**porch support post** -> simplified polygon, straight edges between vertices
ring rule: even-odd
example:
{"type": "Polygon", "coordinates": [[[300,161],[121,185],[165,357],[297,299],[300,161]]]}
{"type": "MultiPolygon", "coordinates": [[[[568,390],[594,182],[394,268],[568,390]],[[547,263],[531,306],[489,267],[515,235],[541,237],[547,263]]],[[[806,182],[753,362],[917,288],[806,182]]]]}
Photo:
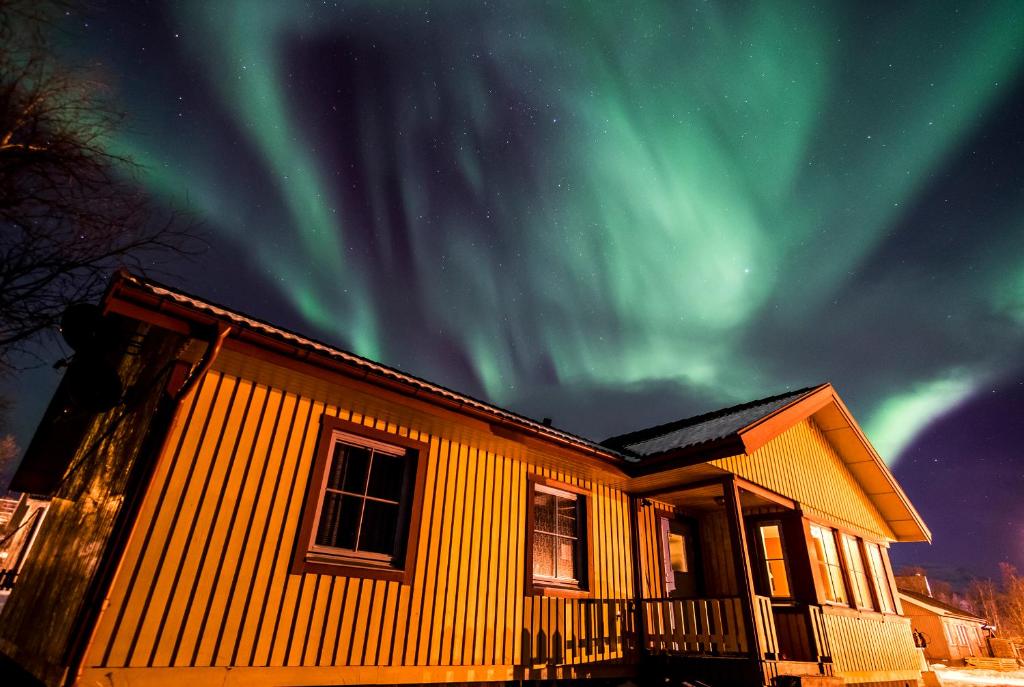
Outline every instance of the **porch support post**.
{"type": "Polygon", "coordinates": [[[639,511],[642,499],[630,494],[628,498],[631,535],[630,539],[631,546],[633,599],[631,599],[632,607],[631,611],[634,632],[635,650],[637,657],[644,652],[645,644],[644,609],[643,604],[644,597],[642,583],[639,537],[640,532],[639,519],[639,511]]]}
{"type": "Polygon", "coordinates": [[[742,603],[746,609],[748,621],[746,627],[748,643],[755,658],[759,661],[764,658],[764,648],[759,640],[757,609],[754,597],[754,588],[752,572],[750,568],[746,532],[743,522],[739,488],[734,477],[730,475],[723,480],[722,485],[727,519],[729,524],[733,558],[736,568],[737,584],[742,603]]]}

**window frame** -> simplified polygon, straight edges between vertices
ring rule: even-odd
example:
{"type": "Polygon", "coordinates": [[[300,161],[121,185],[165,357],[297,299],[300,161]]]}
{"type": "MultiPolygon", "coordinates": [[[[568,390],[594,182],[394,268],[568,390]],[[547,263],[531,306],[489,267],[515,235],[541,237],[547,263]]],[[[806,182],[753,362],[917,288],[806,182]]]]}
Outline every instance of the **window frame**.
{"type": "Polygon", "coordinates": [[[570,598],[590,598],[593,587],[593,499],[591,490],[535,474],[528,474],[527,479],[526,517],[525,526],[525,580],[524,591],[527,596],[548,596],[570,598]],[[538,485],[544,491],[559,491],[574,495],[577,500],[577,566],[583,567],[582,574],[577,571],[575,584],[568,584],[552,578],[536,577],[533,568],[535,522],[534,501],[538,485]]]}
{"type": "Polygon", "coordinates": [[[864,540],[865,561],[872,583],[872,590],[877,606],[877,612],[888,615],[900,615],[900,609],[897,603],[897,596],[894,585],[890,583],[887,558],[884,548],[879,542],[864,540]],[[872,548],[878,551],[878,570],[875,569],[875,564],[871,554],[872,548]],[[881,596],[884,590],[885,597],[881,596]]]}
{"type": "MultiPolygon", "coordinates": [[[[851,598],[842,549],[837,530],[827,525],[811,521],[808,528],[810,552],[810,557],[815,569],[815,578],[822,577],[821,565],[825,566],[824,579],[821,579],[820,598],[823,603],[830,606],[849,607],[851,598]],[[819,529],[825,535],[829,536],[836,554],[836,559],[835,563],[820,560],[814,542],[815,538],[814,533],[815,528],[819,529]],[[837,568],[839,589],[842,593],[842,598],[837,600],[829,599],[828,593],[835,590],[832,580],[831,568],[837,568]]],[[[823,547],[827,558],[828,551],[823,542],[823,547]]]]}
{"type": "Polygon", "coordinates": [[[863,539],[851,533],[840,531],[839,536],[842,554],[847,572],[847,576],[850,595],[850,605],[858,610],[869,611],[877,611],[879,603],[875,598],[877,591],[873,588],[870,571],[863,539]],[[861,569],[858,573],[852,557],[854,552],[860,559],[861,569]],[[853,553],[851,552],[849,546],[853,546],[853,553]],[[859,586],[862,579],[863,589],[859,586]],[[863,599],[857,598],[863,594],[863,599]]]}
{"type": "Polygon", "coordinates": [[[765,519],[760,519],[752,523],[755,542],[760,560],[760,574],[762,583],[767,596],[774,601],[784,602],[794,600],[793,580],[790,562],[786,542],[785,528],[783,519],[776,517],[765,519]],[[789,593],[785,595],[771,595],[771,582],[772,576],[769,561],[782,560],[784,572],[789,593]],[[781,558],[769,558],[764,537],[763,528],[774,526],[778,529],[781,558]]]}
{"type": "Polygon", "coordinates": [[[318,574],[376,579],[411,584],[413,577],[418,546],[429,444],[409,437],[363,425],[348,420],[322,414],[316,450],[302,508],[300,525],[294,549],[290,574],[318,574]],[[343,554],[333,553],[315,542],[323,495],[325,491],[328,467],[332,459],[332,449],[339,434],[349,443],[356,444],[362,439],[370,449],[375,444],[402,450],[406,459],[413,463],[400,499],[399,530],[399,546],[394,557],[369,553],[354,552],[343,554]]]}

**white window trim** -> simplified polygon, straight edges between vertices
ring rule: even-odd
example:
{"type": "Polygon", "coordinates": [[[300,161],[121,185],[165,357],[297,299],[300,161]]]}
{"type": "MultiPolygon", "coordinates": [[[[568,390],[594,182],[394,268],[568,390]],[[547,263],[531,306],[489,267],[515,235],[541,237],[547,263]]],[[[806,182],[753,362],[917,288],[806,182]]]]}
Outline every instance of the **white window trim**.
{"type": "MultiPolygon", "coordinates": [[[[582,535],[580,531],[581,523],[577,511],[576,526],[576,535],[571,537],[553,532],[548,532],[537,529],[536,518],[534,514],[534,520],[530,525],[532,529],[532,538],[534,549],[536,546],[536,537],[538,533],[552,536],[558,539],[570,539],[576,543],[574,566],[574,573],[580,565],[582,535]]],[[[533,580],[547,586],[560,586],[570,588],[577,588],[581,585],[578,576],[571,577],[559,577],[543,575],[533,572],[533,580]]],[[[578,509],[579,503],[579,495],[575,493],[540,484],[534,483],[534,492],[545,493],[576,502],[578,509]]]]}
{"type": "MultiPolygon", "coordinates": [[[[359,448],[367,448],[377,452],[396,457],[407,457],[407,450],[402,447],[382,442],[339,430],[332,432],[324,474],[320,484],[315,514],[307,547],[307,560],[314,562],[333,563],[353,563],[359,565],[373,567],[391,567],[395,557],[391,555],[321,545],[316,543],[328,482],[333,463],[336,444],[340,443],[359,448]]],[[[364,499],[393,503],[389,500],[375,498],[363,495],[364,499]]],[[[398,503],[400,510],[403,504],[400,497],[398,503]]]]}

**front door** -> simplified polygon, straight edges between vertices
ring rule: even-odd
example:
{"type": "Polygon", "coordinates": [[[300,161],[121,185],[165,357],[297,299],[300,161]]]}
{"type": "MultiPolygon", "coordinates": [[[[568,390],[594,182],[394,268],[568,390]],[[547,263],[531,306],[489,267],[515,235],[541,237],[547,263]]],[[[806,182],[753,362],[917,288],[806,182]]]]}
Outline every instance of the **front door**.
{"type": "Polygon", "coordinates": [[[699,556],[698,528],[695,520],[679,515],[661,517],[662,558],[664,574],[665,588],[668,596],[678,598],[698,598],[701,593],[701,568],[699,556]]]}

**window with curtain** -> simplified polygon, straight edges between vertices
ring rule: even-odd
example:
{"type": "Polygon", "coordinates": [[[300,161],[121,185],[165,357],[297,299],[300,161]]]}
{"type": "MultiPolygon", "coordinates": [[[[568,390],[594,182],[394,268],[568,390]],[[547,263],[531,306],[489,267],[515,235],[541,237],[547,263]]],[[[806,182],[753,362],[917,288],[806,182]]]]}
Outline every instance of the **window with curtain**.
{"type": "Polygon", "coordinates": [[[533,498],[533,540],[532,547],[534,583],[581,588],[580,580],[584,578],[582,548],[584,544],[583,515],[584,496],[535,483],[533,498]]]}

